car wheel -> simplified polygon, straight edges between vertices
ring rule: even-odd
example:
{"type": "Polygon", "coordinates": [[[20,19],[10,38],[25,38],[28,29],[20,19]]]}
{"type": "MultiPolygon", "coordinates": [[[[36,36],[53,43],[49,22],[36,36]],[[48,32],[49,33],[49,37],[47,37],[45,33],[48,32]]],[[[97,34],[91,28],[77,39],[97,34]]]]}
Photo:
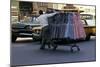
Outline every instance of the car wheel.
{"type": "Polygon", "coordinates": [[[16,36],[12,36],[12,42],[15,42],[17,38],[16,36]]]}
{"type": "Polygon", "coordinates": [[[33,36],[32,39],[33,41],[37,41],[36,40],[33,36]]]}
{"type": "Polygon", "coordinates": [[[33,34],[32,32],[32,40],[35,41],[36,41],[36,39],[34,35],[33,34]]]}
{"type": "Polygon", "coordinates": [[[90,35],[87,35],[85,40],[88,40],[86,41],[90,40],[90,35]]]}

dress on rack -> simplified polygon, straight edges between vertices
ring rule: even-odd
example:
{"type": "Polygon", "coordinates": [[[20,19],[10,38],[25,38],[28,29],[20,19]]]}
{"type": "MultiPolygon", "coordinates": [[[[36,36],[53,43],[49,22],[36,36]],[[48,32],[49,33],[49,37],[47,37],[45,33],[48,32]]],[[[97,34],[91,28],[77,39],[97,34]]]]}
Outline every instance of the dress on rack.
{"type": "Polygon", "coordinates": [[[77,13],[76,12],[73,16],[74,24],[74,39],[81,39],[82,38],[83,40],[86,36],[85,32],[84,27],[80,18],[80,15],[77,13]]]}
{"type": "Polygon", "coordinates": [[[65,18],[69,18],[68,19],[66,26],[65,38],[75,39],[74,38],[74,25],[73,21],[74,21],[72,17],[73,17],[73,13],[66,13],[69,15],[65,18]]]}
{"type": "Polygon", "coordinates": [[[70,12],[68,13],[56,13],[55,15],[48,17],[48,28],[50,35],[49,35],[51,39],[54,38],[68,38],[76,40],[77,39],[85,38],[86,36],[83,25],[81,20],[80,15],[79,13],[70,12]]]}

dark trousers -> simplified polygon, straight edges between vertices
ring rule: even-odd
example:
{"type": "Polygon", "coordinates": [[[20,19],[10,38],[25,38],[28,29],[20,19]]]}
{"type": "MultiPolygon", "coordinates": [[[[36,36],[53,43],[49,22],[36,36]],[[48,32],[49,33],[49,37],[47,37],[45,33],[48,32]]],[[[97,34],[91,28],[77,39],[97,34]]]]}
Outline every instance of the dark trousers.
{"type": "MultiPolygon", "coordinates": [[[[50,38],[50,32],[48,26],[46,26],[42,28],[41,39],[42,39],[41,44],[42,42],[40,49],[44,49],[45,48],[45,44],[49,42],[50,38]]],[[[50,47],[50,46],[49,45],[49,47],[50,47]]]]}

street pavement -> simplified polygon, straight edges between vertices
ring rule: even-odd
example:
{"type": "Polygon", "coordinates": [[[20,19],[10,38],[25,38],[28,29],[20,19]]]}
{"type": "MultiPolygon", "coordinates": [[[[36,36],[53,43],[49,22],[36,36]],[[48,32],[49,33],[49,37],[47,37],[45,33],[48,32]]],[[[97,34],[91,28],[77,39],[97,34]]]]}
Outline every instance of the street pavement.
{"type": "Polygon", "coordinates": [[[58,46],[57,50],[55,51],[52,50],[47,47],[45,48],[48,48],[44,50],[40,50],[40,45],[42,45],[38,42],[34,42],[33,43],[32,38],[25,38],[27,39],[23,38],[18,38],[16,42],[15,43],[11,43],[11,65],[31,65],[46,64],[51,64],[62,63],[77,62],[82,62],[86,61],[84,62],[91,61],[95,61],[96,59],[96,38],[94,37],[92,37],[90,41],[85,41],[77,43],[78,46],[79,44],[80,50],[79,52],[76,51],[72,53],[71,51],[70,53],[70,47],[68,46],[58,46]]]}

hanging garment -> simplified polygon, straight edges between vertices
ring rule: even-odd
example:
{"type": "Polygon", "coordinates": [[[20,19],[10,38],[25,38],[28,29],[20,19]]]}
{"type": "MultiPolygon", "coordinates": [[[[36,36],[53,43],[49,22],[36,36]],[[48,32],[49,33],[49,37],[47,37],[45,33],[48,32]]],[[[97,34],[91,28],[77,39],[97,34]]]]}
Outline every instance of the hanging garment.
{"type": "Polygon", "coordinates": [[[53,19],[48,21],[49,22],[49,26],[50,28],[49,27],[51,34],[51,38],[57,38],[59,34],[58,31],[59,33],[59,28],[58,30],[59,26],[58,27],[57,23],[61,22],[61,18],[59,14],[60,13],[55,14],[54,16],[47,18],[49,19],[53,19]]]}
{"type": "Polygon", "coordinates": [[[54,27],[56,26],[52,26],[55,24],[55,18],[56,14],[50,17],[48,17],[48,27],[50,32],[49,36],[50,34],[50,38],[54,37],[56,29],[54,27]]]}
{"type": "Polygon", "coordinates": [[[86,36],[85,32],[84,27],[80,18],[80,14],[79,13],[75,14],[77,15],[77,19],[79,24],[79,32],[80,38],[85,38],[86,36]]]}
{"type": "Polygon", "coordinates": [[[80,37],[79,32],[79,27],[77,15],[74,13],[72,19],[73,17],[74,22],[73,20],[74,26],[74,38],[75,40],[80,38],[79,35],[80,37]]]}
{"type": "Polygon", "coordinates": [[[62,19],[61,21],[63,22],[60,22],[60,33],[59,38],[64,38],[66,28],[67,20],[69,20],[65,17],[67,16],[66,13],[60,13],[60,15],[62,19]]]}
{"type": "Polygon", "coordinates": [[[73,18],[73,13],[66,13],[69,15],[65,18],[68,18],[66,29],[65,34],[65,38],[75,39],[74,38],[74,29],[73,20],[72,16],[73,18]]]}
{"type": "Polygon", "coordinates": [[[64,38],[65,30],[66,24],[65,26],[66,22],[66,15],[63,13],[58,13],[53,16],[48,18],[49,26],[50,31],[51,29],[51,37],[54,38],[64,38]]]}
{"type": "Polygon", "coordinates": [[[79,13],[75,13],[73,14],[74,26],[74,39],[79,39],[87,37],[86,36],[83,25],[80,18],[80,14],[79,13]]]}

